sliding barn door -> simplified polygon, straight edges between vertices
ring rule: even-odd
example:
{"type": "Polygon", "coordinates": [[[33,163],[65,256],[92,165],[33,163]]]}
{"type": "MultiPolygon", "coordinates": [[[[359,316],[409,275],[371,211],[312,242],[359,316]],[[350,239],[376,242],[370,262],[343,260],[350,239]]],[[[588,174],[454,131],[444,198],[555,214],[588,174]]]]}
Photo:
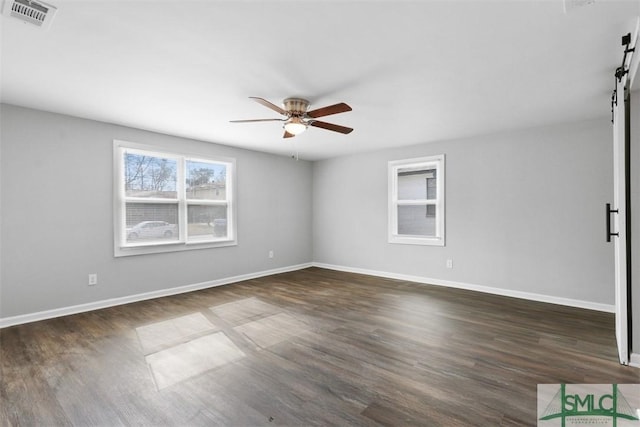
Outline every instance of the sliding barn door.
{"type": "Polygon", "coordinates": [[[625,86],[626,78],[617,84],[617,105],[614,104],[613,118],[614,172],[614,189],[613,206],[607,210],[608,220],[611,229],[607,231],[608,235],[613,237],[615,260],[615,308],[616,338],[620,363],[625,365],[629,364],[629,342],[628,301],[627,246],[627,176],[628,172],[627,167],[628,142],[627,117],[628,99],[625,95],[625,86]]]}
{"type": "Polygon", "coordinates": [[[629,365],[631,341],[631,264],[632,260],[630,235],[631,227],[630,157],[631,137],[631,98],[630,90],[636,79],[640,55],[634,54],[640,31],[640,18],[636,18],[635,30],[633,36],[629,33],[621,38],[624,49],[624,53],[621,66],[615,70],[616,88],[612,98],[613,128],[614,191],[612,208],[607,203],[607,241],[613,238],[615,261],[615,315],[616,337],[620,364],[629,365]]]}

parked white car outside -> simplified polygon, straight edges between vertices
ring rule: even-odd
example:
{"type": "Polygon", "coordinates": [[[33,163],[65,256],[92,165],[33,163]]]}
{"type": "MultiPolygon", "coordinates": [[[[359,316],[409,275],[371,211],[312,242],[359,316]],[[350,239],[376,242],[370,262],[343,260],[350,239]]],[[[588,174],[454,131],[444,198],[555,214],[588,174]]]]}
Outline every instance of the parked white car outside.
{"type": "Polygon", "coordinates": [[[143,221],[130,228],[127,228],[127,240],[131,240],[153,238],[169,238],[177,234],[176,225],[163,221],[143,221]]]}

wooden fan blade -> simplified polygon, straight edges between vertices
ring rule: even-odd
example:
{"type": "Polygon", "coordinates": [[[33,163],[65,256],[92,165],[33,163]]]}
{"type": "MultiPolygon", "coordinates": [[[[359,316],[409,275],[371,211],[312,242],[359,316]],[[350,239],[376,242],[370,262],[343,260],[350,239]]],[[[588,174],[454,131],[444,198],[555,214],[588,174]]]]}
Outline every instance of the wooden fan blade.
{"type": "Polygon", "coordinates": [[[345,134],[348,134],[352,132],[353,130],[354,129],[334,124],[321,121],[317,121],[313,120],[315,121],[310,121],[307,123],[311,126],[317,127],[337,132],[345,134]]]}
{"type": "Polygon", "coordinates": [[[280,121],[280,122],[285,120],[287,119],[249,119],[245,120],[232,120],[229,122],[234,123],[238,123],[257,122],[261,122],[276,121],[280,121]]]}
{"type": "Polygon", "coordinates": [[[249,97],[252,99],[266,107],[271,109],[283,115],[287,115],[287,111],[278,106],[262,98],[258,97],[249,97]]]}
{"type": "Polygon", "coordinates": [[[306,113],[307,117],[316,118],[345,112],[352,111],[351,107],[345,103],[339,103],[333,105],[313,110],[306,113]]]}
{"type": "Polygon", "coordinates": [[[285,130],[283,137],[284,138],[290,138],[295,136],[294,134],[290,133],[289,132],[285,130]]]}

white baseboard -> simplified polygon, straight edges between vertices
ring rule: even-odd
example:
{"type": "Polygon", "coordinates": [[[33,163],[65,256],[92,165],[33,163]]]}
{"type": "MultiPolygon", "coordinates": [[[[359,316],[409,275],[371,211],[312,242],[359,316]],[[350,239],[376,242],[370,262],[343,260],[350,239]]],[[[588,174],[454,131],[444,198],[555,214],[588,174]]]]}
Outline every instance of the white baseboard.
{"type": "Polygon", "coordinates": [[[498,295],[542,302],[612,313],[615,313],[615,306],[613,305],[584,301],[533,293],[505,289],[473,284],[409,275],[357,268],[314,262],[313,266],[327,269],[375,276],[440,286],[469,290],[498,295]]]}
{"type": "Polygon", "coordinates": [[[635,367],[636,368],[640,368],[640,353],[631,353],[629,362],[629,366],[635,367]]]}
{"type": "Polygon", "coordinates": [[[262,277],[277,274],[298,270],[311,267],[313,263],[306,263],[295,265],[219,279],[167,289],[99,301],[33,313],[4,318],[0,318],[0,329],[11,326],[43,320],[121,305],[151,299],[185,293],[262,277]]]}

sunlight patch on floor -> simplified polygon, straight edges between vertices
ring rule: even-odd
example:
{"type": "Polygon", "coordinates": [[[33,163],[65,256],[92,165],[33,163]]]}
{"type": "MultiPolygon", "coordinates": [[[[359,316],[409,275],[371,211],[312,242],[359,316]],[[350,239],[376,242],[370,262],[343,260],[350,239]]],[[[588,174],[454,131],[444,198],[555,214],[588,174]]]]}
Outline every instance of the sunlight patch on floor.
{"type": "Polygon", "coordinates": [[[151,370],[158,389],[160,390],[209,370],[222,366],[246,356],[223,332],[213,333],[147,356],[145,358],[151,370]]]}
{"type": "Polygon", "coordinates": [[[280,313],[263,318],[234,328],[234,330],[242,334],[258,346],[264,348],[277,344],[304,333],[312,330],[307,324],[298,320],[292,316],[285,313],[280,313]]]}
{"type": "Polygon", "coordinates": [[[215,306],[210,308],[211,311],[222,319],[231,324],[238,325],[262,317],[280,312],[281,309],[254,297],[251,297],[240,300],[215,306]]]}
{"type": "Polygon", "coordinates": [[[190,338],[203,333],[217,329],[202,313],[194,313],[187,315],[164,321],[154,323],[136,328],[137,334],[144,353],[149,354],[185,341],[190,338]]]}

